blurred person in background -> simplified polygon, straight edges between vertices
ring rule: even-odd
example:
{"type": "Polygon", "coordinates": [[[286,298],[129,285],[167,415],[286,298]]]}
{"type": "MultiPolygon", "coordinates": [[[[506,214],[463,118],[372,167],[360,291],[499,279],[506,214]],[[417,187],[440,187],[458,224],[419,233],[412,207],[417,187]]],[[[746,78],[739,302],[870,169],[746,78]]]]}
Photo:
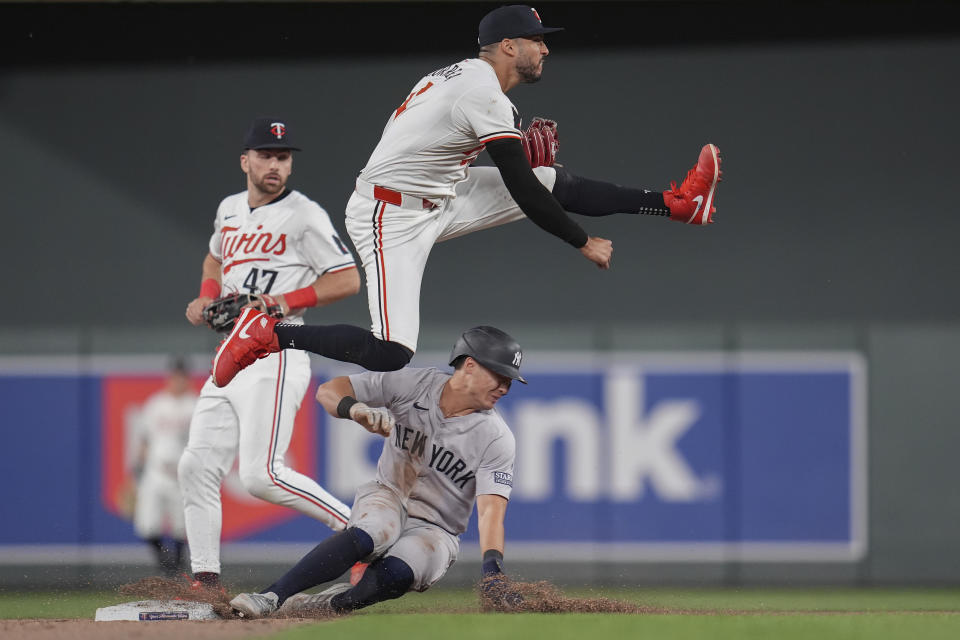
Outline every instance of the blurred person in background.
{"type": "Polygon", "coordinates": [[[138,479],[133,521],[136,534],[148,543],[155,551],[159,567],[166,576],[172,577],[180,571],[186,537],[183,502],[177,475],[177,465],[187,442],[190,422],[199,395],[192,389],[186,362],[178,358],[173,361],[163,389],[150,396],[144,405],[134,433],[134,474],[138,479]]]}

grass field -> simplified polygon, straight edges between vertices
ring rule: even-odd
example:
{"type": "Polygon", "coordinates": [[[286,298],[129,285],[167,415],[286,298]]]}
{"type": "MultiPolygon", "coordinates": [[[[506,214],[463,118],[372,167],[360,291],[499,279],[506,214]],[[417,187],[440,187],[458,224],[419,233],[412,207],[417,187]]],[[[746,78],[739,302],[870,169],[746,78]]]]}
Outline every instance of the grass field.
{"type": "MultiPolygon", "coordinates": [[[[740,640],[758,638],[826,640],[836,638],[935,640],[960,638],[960,589],[614,589],[598,591],[566,590],[566,595],[577,597],[606,597],[672,610],[667,614],[639,615],[602,614],[479,614],[475,595],[467,590],[437,589],[425,594],[412,594],[341,619],[310,624],[276,632],[269,637],[276,640],[297,640],[335,634],[355,640],[399,638],[472,640],[482,638],[533,640],[537,638],[591,640],[631,638],[740,640]]],[[[72,592],[0,593],[0,618],[92,618],[96,608],[130,600],[116,593],[72,592]]]]}

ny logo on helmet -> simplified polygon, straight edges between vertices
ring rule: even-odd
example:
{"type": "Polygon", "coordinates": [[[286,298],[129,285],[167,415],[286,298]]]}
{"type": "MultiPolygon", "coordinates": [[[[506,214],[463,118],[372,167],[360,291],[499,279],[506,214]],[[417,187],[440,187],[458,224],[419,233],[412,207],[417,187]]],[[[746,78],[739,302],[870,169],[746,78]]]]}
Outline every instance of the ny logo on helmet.
{"type": "Polygon", "coordinates": [[[512,364],[517,367],[519,367],[521,363],[522,355],[521,351],[517,351],[514,355],[513,362],[512,364]]]}
{"type": "Polygon", "coordinates": [[[280,122],[275,122],[270,124],[270,132],[275,135],[278,140],[283,138],[285,134],[285,124],[280,122]]]}

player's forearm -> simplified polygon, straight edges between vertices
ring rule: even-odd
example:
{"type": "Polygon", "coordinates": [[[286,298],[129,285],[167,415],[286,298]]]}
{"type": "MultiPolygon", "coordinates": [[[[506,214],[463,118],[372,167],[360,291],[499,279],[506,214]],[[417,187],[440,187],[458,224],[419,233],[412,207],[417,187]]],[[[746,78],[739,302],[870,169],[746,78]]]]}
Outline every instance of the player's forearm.
{"type": "Polygon", "coordinates": [[[203,280],[212,279],[219,283],[221,282],[221,263],[214,258],[209,252],[205,257],[202,264],[202,272],[201,279],[203,280]]]}
{"type": "Polygon", "coordinates": [[[502,554],[505,546],[505,532],[504,523],[507,500],[501,496],[491,495],[480,495],[477,503],[478,515],[478,528],[480,547],[483,552],[492,549],[498,551],[502,554]]]}
{"type": "Polygon", "coordinates": [[[341,271],[325,274],[306,287],[279,296],[288,311],[296,309],[327,305],[360,292],[360,279],[358,270],[354,267],[341,271]]]}
{"type": "Polygon", "coordinates": [[[320,385],[317,390],[316,399],[331,416],[338,417],[337,408],[341,400],[347,396],[353,396],[355,392],[348,377],[342,376],[331,379],[327,382],[320,385]]]}
{"type": "Polygon", "coordinates": [[[221,264],[208,252],[203,261],[201,271],[201,281],[198,295],[187,305],[185,316],[192,325],[197,326],[204,322],[203,311],[204,307],[219,296],[221,291],[221,264]]]}
{"type": "Polygon", "coordinates": [[[506,187],[517,204],[527,217],[541,228],[579,249],[585,245],[588,237],[585,231],[569,217],[554,197],[540,182],[534,174],[520,142],[516,140],[503,139],[491,142],[486,147],[488,153],[500,172],[506,187]]]}
{"type": "Polygon", "coordinates": [[[503,553],[505,546],[505,531],[502,521],[498,526],[489,522],[486,526],[479,525],[479,530],[480,548],[485,551],[493,549],[503,553]]]}
{"type": "Polygon", "coordinates": [[[356,294],[360,291],[361,281],[357,267],[354,267],[333,273],[327,273],[320,277],[313,285],[315,291],[317,295],[317,306],[323,306],[356,294]]]}

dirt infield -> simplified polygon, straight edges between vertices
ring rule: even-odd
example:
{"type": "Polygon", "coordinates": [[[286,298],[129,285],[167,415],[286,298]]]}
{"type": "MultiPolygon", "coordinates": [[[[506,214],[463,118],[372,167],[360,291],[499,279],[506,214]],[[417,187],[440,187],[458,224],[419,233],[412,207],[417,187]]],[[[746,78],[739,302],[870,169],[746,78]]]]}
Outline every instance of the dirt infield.
{"type": "Polygon", "coordinates": [[[276,631],[305,623],[301,620],[286,619],[202,621],[131,622],[126,621],[106,622],[95,622],[91,620],[69,620],[46,619],[42,620],[0,620],[0,636],[6,640],[125,640],[133,638],[139,640],[168,640],[173,637],[179,640],[224,640],[236,638],[265,637],[276,631]]]}
{"type": "MultiPolygon", "coordinates": [[[[488,586],[485,596],[481,585],[477,586],[477,609],[483,611],[553,613],[621,613],[626,614],[649,613],[670,613],[676,611],[655,607],[647,607],[606,598],[573,598],[565,596],[560,589],[548,582],[525,582],[502,579],[488,586]]],[[[162,578],[147,578],[120,588],[122,594],[140,598],[164,600],[179,599],[210,603],[217,614],[227,621],[234,619],[234,615],[229,605],[230,596],[218,591],[193,589],[184,581],[169,580],[162,578]]],[[[270,619],[330,619],[333,614],[321,612],[299,612],[295,614],[275,613],[270,619]]]]}
{"type": "Polygon", "coordinates": [[[500,578],[486,578],[477,590],[481,611],[541,613],[620,613],[627,614],[650,613],[674,613],[664,608],[648,607],[606,598],[573,598],[565,596],[559,588],[547,581],[531,582],[523,582],[500,578]]]}
{"type": "MultiPolygon", "coordinates": [[[[197,640],[265,637],[288,627],[337,617],[327,613],[301,612],[295,615],[275,614],[267,619],[253,620],[236,619],[229,605],[229,595],[213,590],[195,590],[185,581],[168,580],[163,578],[148,578],[119,588],[120,593],[132,599],[187,600],[211,604],[222,620],[204,621],[165,621],[161,623],[124,621],[106,622],[70,619],[22,619],[0,620],[0,637],[5,639],[54,640],[85,640],[94,638],[108,640],[135,638],[139,640],[166,640],[172,637],[178,640],[197,640]]],[[[674,613],[678,611],[662,608],[647,607],[605,598],[580,599],[567,597],[549,582],[532,583],[509,581],[502,584],[502,588],[514,595],[508,605],[494,603],[482,595],[478,585],[476,606],[449,612],[454,613],[489,611],[556,613],[584,612],[633,614],[644,613],[674,613]]]]}

